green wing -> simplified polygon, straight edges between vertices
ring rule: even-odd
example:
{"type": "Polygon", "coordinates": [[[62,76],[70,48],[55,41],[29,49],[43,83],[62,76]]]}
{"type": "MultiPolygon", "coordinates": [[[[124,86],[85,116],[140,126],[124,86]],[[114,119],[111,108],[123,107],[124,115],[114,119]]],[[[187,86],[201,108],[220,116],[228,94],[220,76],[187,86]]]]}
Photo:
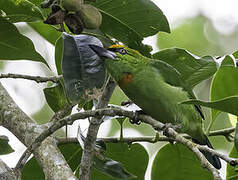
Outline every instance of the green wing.
{"type": "MultiPolygon", "coordinates": [[[[173,67],[165,62],[158,60],[152,60],[150,64],[153,67],[161,74],[165,81],[166,82],[171,85],[174,86],[178,87],[182,87],[189,95],[191,99],[197,99],[195,95],[191,86],[183,80],[181,74],[173,67]]],[[[194,105],[196,110],[197,110],[203,119],[204,119],[204,115],[203,115],[201,107],[197,105],[194,105]]]]}

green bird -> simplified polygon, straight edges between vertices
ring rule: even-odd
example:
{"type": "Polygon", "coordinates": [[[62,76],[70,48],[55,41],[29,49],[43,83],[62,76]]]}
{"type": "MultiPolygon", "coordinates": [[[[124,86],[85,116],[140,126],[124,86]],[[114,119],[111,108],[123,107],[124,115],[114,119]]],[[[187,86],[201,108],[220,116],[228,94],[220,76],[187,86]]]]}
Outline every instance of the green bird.
{"type": "MultiPolygon", "coordinates": [[[[206,145],[211,148],[213,148],[203,130],[203,121],[204,117],[200,106],[180,104],[183,101],[191,99],[197,99],[192,89],[181,77],[181,74],[174,68],[170,65],[162,61],[148,58],[143,56],[137,51],[121,45],[113,45],[107,49],[94,45],[89,45],[94,52],[103,59],[107,70],[127,96],[137,105],[141,108],[144,113],[163,123],[169,123],[175,126],[178,133],[185,133],[191,136],[194,142],[202,145],[206,145]]],[[[220,169],[221,167],[221,163],[218,157],[209,153],[204,151],[202,152],[207,159],[215,168],[220,169]]]]}

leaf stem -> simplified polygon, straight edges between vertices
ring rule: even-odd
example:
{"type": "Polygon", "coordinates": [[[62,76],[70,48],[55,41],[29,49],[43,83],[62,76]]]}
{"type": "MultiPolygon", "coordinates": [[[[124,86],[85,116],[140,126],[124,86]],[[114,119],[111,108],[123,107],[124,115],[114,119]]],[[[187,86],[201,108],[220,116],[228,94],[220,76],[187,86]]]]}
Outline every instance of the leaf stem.
{"type": "Polygon", "coordinates": [[[63,78],[62,75],[56,76],[43,77],[41,76],[33,76],[29,75],[17,74],[8,73],[6,74],[0,74],[0,78],[9,78],[20,79],[18,78],[23,79],[32,80],[38,83],[42,83],[50,81],[56,83],[58,82],[63,78]]]}
{"type": "Polygon", "coordinates": [[[208,137],[209,133],[210,132],[212,127],[215,120],[216,119],[210,121],[205,133],[208,137]]]}

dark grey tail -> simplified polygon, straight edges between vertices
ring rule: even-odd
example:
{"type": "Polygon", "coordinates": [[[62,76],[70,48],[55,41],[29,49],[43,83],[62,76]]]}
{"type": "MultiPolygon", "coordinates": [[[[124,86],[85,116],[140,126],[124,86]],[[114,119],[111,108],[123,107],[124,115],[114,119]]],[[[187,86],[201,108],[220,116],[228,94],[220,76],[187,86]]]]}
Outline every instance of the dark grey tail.
{"type": "MultiPolygon", "coordinates": [[[[221,162],[218,156],[210,154],[210,153],[205,151],[201,151],[206,158],[216,169],[220,169],[221,167],[221,162]]],[[[201,142],[195,139],[193,139],[194,142],[201,145],[206,145],[210,148],[214,149],[211,144],[208,138],[207,139],[206,135],[203,141],[204,142],[201,142]]]]}

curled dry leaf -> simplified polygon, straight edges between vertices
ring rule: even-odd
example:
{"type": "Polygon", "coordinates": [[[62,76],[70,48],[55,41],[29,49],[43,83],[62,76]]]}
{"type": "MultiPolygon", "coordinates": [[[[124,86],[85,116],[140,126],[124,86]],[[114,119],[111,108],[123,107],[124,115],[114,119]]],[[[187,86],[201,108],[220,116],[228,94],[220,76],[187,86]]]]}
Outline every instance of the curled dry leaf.
{"type": "Polygon", "coordinates": [[[46,24],[55,25],[62,24],[66,16],[66,12],[62,10],[59,6],[54,5],[53,7],[52,5],[52,11],[44,22],[46,24]]]}
{"type": "Polygon", "coordinates": [[[83,32],[83,27],[84,27],[82,22],[80,18],[80,17],[75,14],[69,13],[71,14],[67,14],[64,21],[65,21],[65,23],[71,32],[75,34],[81,34],[82,30],[83,32]]]}

